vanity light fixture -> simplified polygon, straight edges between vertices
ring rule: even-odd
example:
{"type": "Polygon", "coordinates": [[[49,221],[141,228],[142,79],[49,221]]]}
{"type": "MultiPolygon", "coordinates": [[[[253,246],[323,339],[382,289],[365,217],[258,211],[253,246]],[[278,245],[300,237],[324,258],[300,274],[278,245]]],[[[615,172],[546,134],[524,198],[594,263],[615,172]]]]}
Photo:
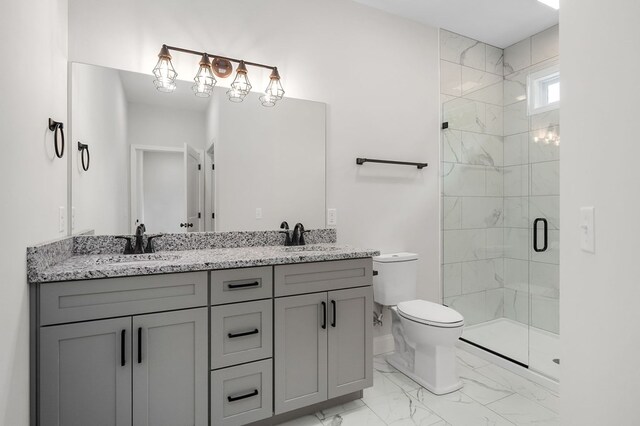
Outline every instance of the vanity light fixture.
{"type": "Polygon", "coordinates": [[[158,56],[159,59],[153,71],[155,78],[154,83],[158,91],[170,93],[174,91],[176,87],[175,81],[177,76],[177,74],[171,62],[172,58],[166,45],[163,45],[158,56]]]}
{"type": "Polygon", "coordinates": [[[230,101],[235,102],[242,102],[244,98],[250,91],[252,87],[248,79],[247,75],[248,71],[244,62],[245,61],[240,61],[236,72],[236,76],[230,88],[227,92],[230,101]]]}
{"type": "Polygon", "coordinates": [[[284,91],[280,82],[280,77],[278,71],[275,66],[270,77],[270,82],[266,90],[264,95],[259,98],[263,106],[268,107],[274,106],[277,101],[283,98],[284,94],[284,91]]]}
{"type": "Polygon", "coordinates": [[[195,84],[191,87],[197,97],[208,97],[210,96],[217,81],[214,76],[212,70],[211,62],[208,55],[204,53],[200,61],[200,67],[194,80],[195,84]]]}
{"type": "Polygon", "coordinates": [[[178,76],[171,62],[172,57],[170,53],[171,50],[200,56],[199,69],[196,75],[192,89],[197,96],[202,97],[210,96],[217,81],[215,77],[228,78],[233,72],[232,62],[238,64],[235,77],[227,93],[229,100],[233,102],[242,102],[249,93],[252,87],[248,77],[248,66],[271,69],[270,81],[260,101],[263,106],[270,107],[274,106],[276,102],[282,99],[285,93],[280,80],[280,76],[277,67],[225,57],[167,45],[163,45],[158,56],[158,61],[153,71],[155,78],[154,83],[157,89],[162,92],[173,92],[176,87],[175,81],[178,76]]]}

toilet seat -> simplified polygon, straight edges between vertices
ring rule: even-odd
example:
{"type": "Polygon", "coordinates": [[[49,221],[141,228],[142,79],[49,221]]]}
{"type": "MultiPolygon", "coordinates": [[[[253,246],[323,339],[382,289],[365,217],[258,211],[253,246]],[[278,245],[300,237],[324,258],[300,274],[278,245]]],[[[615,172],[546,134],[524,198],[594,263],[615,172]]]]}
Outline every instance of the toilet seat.
{"type": "Polygon", "coordinates": [[[454,310],[445,306],[419,299],[397,303],[397,312],[406,319],[430,326],[448,328],[462,327],[464,324],[464,318],[461,314],[454,310]]]}

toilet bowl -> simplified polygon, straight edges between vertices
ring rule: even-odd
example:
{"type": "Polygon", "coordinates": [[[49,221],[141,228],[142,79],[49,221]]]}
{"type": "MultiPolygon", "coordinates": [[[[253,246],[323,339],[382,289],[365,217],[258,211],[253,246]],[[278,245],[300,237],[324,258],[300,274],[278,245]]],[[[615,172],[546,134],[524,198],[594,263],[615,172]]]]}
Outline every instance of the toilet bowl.
{"type": "Polygon", "coordinates": [[[462,334],[465,320],[460,313],[446,306],[415,298],[417,278],[417,255],[410,253],[396,253],[374,257],[374,299],[377,303],[390,307],[392,315],[392,331],[395,348],[395,352],[387,357],[387,361],[398,370],[431,392],[440,395],[456,391],[462,387],[462,383],[458,376],[455,344],[462,334]]]}

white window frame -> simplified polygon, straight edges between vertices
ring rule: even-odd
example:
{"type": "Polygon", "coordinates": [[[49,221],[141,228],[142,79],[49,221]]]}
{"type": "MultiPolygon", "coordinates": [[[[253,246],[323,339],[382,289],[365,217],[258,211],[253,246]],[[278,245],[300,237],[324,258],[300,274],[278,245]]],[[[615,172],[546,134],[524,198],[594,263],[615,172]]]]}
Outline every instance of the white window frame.
{"type": "Polygon", "coordinates": [[[559,64],[555,64],[546,68],[530,73],[527,77],[527,86],[528,114],[529,116],[557,109],[560,107],[560,101],[548,103],[547,98],[548,92],[546,92],[549,85],[559,81],[559,64]]]}

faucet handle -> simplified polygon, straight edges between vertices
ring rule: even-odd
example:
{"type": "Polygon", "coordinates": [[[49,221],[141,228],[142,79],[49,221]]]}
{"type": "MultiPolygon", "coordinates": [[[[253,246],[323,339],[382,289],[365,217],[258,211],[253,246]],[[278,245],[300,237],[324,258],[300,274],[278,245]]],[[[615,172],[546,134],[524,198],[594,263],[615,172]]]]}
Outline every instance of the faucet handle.
{"type": "Polygon", "coordinates": [[[124,249],[123,254],[131,254],[135,251],[134,250],[132,246],[132,237],[128,236],[116,236],[113,238],[117,239],[121,239],[126,240],[126,243],[124,249]]]}
{"type": "Polygon", "coordinates": [[[165,236],[162,234],[157,234],[153,235],[148,235],[147,238],[147,244],[144,251],[146,253],[154,253],[155,249],[153,245],[153,239],[155,238],[159,238],[165,236]]]}

